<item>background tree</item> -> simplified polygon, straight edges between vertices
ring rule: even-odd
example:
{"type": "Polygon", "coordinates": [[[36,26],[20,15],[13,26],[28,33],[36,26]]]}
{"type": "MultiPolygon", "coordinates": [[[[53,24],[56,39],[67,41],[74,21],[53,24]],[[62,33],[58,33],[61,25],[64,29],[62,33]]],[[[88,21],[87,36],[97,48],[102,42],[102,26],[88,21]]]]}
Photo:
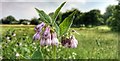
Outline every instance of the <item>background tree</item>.
{"type": "Polygon", "coordinates": [[[19,24],[29,25],[30,24],[30,20],[26,19],[20,19],[19,22],[19,24]]]}
{"type": "Polygon", "coordinates": [[[120,5],[120,0],[116,0],[118,1],[118,5],[120,5]]]}
{"type": "Polygon", "coordinates": [[[1,20],[2,24],[13,24],[11,23],[17,20],[12,16],[10,15],[2,19],[1,20]]]}
{"type": "Polygon", "coordinates": [[[116,5],[112,13],[113,15],[108,18],[107,22],[108,26],[110,26],[113,31],[120,31],[120,6],[118,2],[118,5],[116,5]]]}
{"type": "Polygon", "coordinates": [[[32,18],[30,22],[30,24],[34,25],[38,25],[39,23],[39,19],[35,18],[32,18]]]}
{"type": "Polygon", "coordinates": [[[95,26],[103,24],[103,19],[101,13],[100,15],[100,10],[94,9],[90,11],[83,14],[82,17],[83,24],[87,27],[90,25],[93,26],[95,26]]]}
{"type": "Polygon", "coordinates": [[[78,10],[78,9],[74,8],[70,10],[69,10],[64,13],[61,13],[59,16],[59,21],[60,19],[59,23],[60,23],[67,17],[72,13],[75,11],[76,11],[75,17],[73,22],[72,27],[79,27],[81,23],[80,18],[82,13],[78,10]]]}
{"type": "Polygon", "coordinates": [[[106,8],[106,12],[103,14],[104,22],[105,24],[107,20],[107,19],[112,16],[112,14],[115,8],[115,5],[110,5],[106,8]]]}

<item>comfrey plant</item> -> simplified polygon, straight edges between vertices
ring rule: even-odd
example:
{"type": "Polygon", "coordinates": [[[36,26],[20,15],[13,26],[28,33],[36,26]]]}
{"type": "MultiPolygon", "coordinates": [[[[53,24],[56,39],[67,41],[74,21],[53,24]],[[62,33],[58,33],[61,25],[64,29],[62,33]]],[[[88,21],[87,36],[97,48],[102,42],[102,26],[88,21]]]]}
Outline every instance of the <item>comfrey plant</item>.
{"type": "MultiPolygon", "coordinates": [[[[61,7],[58,7],[56,11],[54,13],[52,17],[51,17],[44,12],[43,10],[38,10],[40,9],[35,8],[39,14],[40,18],[44,21],[43,22],[36,26],[34,30],[35,30],[36,33],[34,34],[33,38],[34,42],[35,40],[39,40],[40,42],[40,46],[44,47],[45,46],[52,46],[54,50],[54,53],[55,51],[57,47],[57,46],[61,45],[68,48],[76,48],[78,44],[78,42],[75,37],[75,36],[71,34],[69,35],[66,34],[70,33],[69,30],[69,29],[71,26],[73,22],[74,16],[76,11],[75,11],[67,17],[64,19],[62,23],[59,24],[61,25],[57,25],[56,22],[56,20],[59,14],[60,10],[66,2],[63,3],[59,6],[61,7]]],[[[55,53],[54,55],[54,59],[56,59],[55,53]]]]}

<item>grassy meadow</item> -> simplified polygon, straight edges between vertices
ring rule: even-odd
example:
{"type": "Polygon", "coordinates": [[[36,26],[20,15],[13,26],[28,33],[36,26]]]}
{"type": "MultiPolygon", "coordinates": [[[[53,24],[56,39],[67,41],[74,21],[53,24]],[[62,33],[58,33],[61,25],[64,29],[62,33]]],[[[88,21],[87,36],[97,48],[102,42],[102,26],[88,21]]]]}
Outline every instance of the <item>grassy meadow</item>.
{"type": "MultiPolygon", "coordinates": [[[[57,58],[68,59],[68,58],[71,59],[117,59],[118,57],[118,52],[117,48],[118,44],[118,33],[114,32],[111,31],[109,27],[105,26],[96,26],[98,27],[88,28],[83,27],[77,28],[71,28],[70,31],[74,30],[76,31],[72,33],[76,36],[76,38],[79,43],[77,48],[66,48],[59,46],[56,51],[56,56],[57,58]]],[[[0,32],[2,32],[2,37],[0,43],[0,45],[2,49],[1,57],[7,59],[30,59],[30,58],[35,50],[37,45],[39,45],[39,41],[33,41],[32,38],[35,32],[34,30],[34,26],[32,24],[31,26],[25,25],[1,25],[0,28],[1,28],[0,32]],[[17,34],[15,36],[11,36],[12,34],[13,33],[17,34]],[[9,40],[6,38],[10,37],[11,39],[9,40]],[[19,53],[19,56],[17,56],[15,55],[19,53]]],[[[45,58],[46,59],[50,59],[53,52],[53,50],[48,46],[44,47],[41,47],[42,52],[45,58]]]]}

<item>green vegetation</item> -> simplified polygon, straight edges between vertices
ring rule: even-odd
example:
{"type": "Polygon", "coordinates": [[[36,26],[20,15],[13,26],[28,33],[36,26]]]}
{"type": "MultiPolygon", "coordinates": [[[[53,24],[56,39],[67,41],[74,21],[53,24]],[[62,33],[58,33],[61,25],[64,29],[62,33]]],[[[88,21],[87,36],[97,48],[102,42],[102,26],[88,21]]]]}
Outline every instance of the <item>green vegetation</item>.
{"type": "MultiPolygon", "coordinates": [[[[74,33],[79,43],[77,48],[73,49],[74,48],[67,48],[61,47],[59,46],[56,51],[57,51],[56,54],[57,54],[57,58],[70,58],[75,59],[73,58],[84,59],[116,59],[118,58],[117,53],[118,55],[117,49],[118,37],[118,33],[110,31],[110,30],[111,29],[106,26],[97,26],[99,27],[88,28],[84,27],[78,28],[71,28],[71,31],[74,30],[73,35],[74,33]]],[[[36,48],[39,43],[40,42],[34,41],[34,43],[32,39],[34,32],[35,34],[34,30],[34,26],[3,26],[1,31],[2,33],[2,40],[1,38],[0,47],[2,44],[2,52],[3,58],[20,59],[30,59],[32,55],[37,48],[36,48]],[[15,35],[17,36],[12,36],[13,33],[17,34],[15,35]],[[16,56],[16,55],[18,52],[19,56],[16,56]],[[6,38],[10,37],[10,39],[8,39],[6,38]]],[[[53,49],[52,51],[51,47],[41,47],[42,52],[44,55],[45,59],[52,58],[51,55],[53,53],[53,49]]]]}

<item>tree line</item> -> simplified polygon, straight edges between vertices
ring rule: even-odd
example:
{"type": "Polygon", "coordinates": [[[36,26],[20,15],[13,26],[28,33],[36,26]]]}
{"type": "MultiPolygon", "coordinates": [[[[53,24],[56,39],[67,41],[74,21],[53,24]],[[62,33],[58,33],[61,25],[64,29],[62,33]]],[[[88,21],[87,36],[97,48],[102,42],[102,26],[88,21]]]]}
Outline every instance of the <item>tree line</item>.
{"type": "MultiPolygon", "coordinates": [[[[82,12],[79,10],[75,8],[74,8],[70,10],[68,10],[65,12],[64,13],[60,12],[60,14],[59,14],[56,22],[58,23],[56,24],[59,24],[69,15],[73,12],[76,11],[75,18],[73,22],[72,27],[83,27],[81,26],[90,27],[102,25],[109,25],[107,26],[111,27],[112,30],[116,31],[120,31],[120,2],[116,5],[110,5],[106,8],[106,12],[103,14],[100,13],[102,12],[98,9],[93,9],[87,12],[82,12]]],[[[32,18],[31,20],[25,19],[21,19],[17,20],[12,16],[10,15],[4,18],[0,19],[1,24],[19,24],[30,25],[28,24],[36,25],[40,23],[41,22],[43,21],[39,18],[32,18]]],[[[49,13],[50,17],[51,16],[55,13],[51,12],[53,13],[49,13]]]]}

